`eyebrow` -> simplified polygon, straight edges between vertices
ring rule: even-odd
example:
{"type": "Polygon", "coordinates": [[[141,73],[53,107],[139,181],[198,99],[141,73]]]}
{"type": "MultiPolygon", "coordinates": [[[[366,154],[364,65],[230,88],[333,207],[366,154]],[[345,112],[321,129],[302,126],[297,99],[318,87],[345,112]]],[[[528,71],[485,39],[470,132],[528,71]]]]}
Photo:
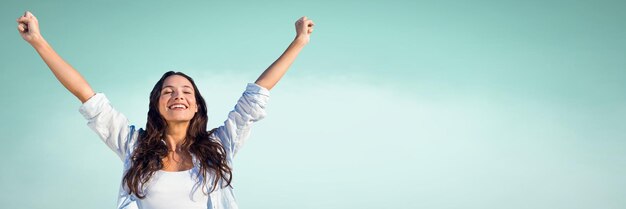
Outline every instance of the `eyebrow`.
{"type": "MultiPolygon", "coordinates": [[[[174,88],[174,86],[168,85],[166,86],[162,86],[164,87],[160,90],[162,90],[166,88],[174,88]]],[[[186,88],[194,89],[192,87],[188,85],[185,85],[181,87],[186,88]]]]}

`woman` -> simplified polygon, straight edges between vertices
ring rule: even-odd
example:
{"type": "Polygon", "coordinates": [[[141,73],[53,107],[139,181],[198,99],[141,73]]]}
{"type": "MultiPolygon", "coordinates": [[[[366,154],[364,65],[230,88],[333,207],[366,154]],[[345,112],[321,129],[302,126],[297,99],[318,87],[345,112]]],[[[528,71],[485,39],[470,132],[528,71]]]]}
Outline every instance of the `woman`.
{"type": "Polygon", "coordinates": [[[87,120],[88,124],[111,149],[120,157],[124,164],[124,173],[118,196],[118,208],[237,208],[231,185],[232,177],[231,167],[233,158],[248,136],[251,124],[265,117],[264,109],[269,97],[269,92],[285,73],[303,47],[308,43],[315,24],[304,16],[295,22],[297,36],[286,50],[273,64],[268,67],[254,83],[250,83],[222,126],[207,131],[207,106],[192,78],[180,72],[166,72],[155,85],[150,94],[150,101],[146,129],[137,129],[127,121],[126,117],[113,108],[104,94],[95,92],[79,73],[59,56],[40,34],[37,18],[28,11],[17,20],[19,33],[38,53],[59,81],[83,103],[79,110],[87,120]]]}

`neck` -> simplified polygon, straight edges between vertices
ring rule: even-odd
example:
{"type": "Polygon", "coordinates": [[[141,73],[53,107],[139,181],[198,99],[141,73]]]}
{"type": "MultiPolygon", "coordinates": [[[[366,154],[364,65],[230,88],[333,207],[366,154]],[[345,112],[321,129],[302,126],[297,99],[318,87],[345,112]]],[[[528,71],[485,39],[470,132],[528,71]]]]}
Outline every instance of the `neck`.
{"type": "Polygon", "coordinates": [[[168,123],[168,125],[164,139],[170,151],[174,151],[178,152],[186,137],[187,131],[189,124],[189,122],[182,122],[180,123],[168,123]]]}

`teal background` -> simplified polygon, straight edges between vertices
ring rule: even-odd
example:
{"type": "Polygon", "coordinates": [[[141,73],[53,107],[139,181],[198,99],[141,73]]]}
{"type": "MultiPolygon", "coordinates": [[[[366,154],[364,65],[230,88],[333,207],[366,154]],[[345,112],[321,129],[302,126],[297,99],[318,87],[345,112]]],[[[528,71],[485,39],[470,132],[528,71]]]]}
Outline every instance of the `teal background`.
{"type": "Polygon", "coordinates": [[[568,208],[626,208],[626,17],[624,1],[235,1],[55,1],[3,0],[0,4],[0,119],[1,146],[0,199],[3,208],[113,208],[122,173],[120,161],[87,126],[78,109],[80,103],[60,85],[37,54],[18,34],[15,20],[28,9],[38,17],[43,35],[59,54],[81,72],[96,91],[106,93],[116,108],[127,115],[131,122],[144,127],[150,89],[166,70],[184,71],[195,79],[209,106],[210,128],[221,124],[248,82],[253,82],[284,50],[295,35],[293,23],[304,14],[317,23],[310,44],[304,49],[285,77],[272,91],[267,118],[255,125],[249,141],[236,158],[233,182],[240,208],[511,208],[568,208]]]}

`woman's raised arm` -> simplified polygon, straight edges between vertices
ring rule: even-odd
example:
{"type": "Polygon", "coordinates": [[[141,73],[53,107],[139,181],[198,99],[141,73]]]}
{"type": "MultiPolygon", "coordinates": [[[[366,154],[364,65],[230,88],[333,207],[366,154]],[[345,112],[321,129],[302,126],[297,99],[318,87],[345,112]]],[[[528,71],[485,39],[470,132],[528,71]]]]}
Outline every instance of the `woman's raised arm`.
{"type": "Polygon", "coordinates": [[[31,13],[27,11],[24,15],[17,19],[18,25],[18,30],[23,39],[29,43],[38,53],[56,77],[62,84],[67,89],[83,103],[87,101],[90,97],[94,95],[94,92],[84,78],[70,65],[61,58],[45,40],[42,36],[40,32],[37,18],[31,13]]]}
{"type": "Polygon", "coordinates": [[[297,36],[294,40],[280,57],[266,69],[256,81],[255,83],[269,90],[274,87],[286,72],[304,46],[309,42],[311,33],[313,32],[313,28],[314,24],[312,20],[306,18],[306,16],[297,20],[295,24],[297,36]]]}

